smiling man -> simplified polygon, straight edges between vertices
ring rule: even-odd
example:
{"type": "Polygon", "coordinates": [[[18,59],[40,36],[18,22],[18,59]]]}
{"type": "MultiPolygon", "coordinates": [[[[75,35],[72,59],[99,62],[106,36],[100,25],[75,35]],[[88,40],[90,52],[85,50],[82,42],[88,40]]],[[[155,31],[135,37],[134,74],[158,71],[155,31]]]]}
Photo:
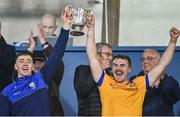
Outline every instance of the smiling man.
{"type": "MultiPolygon", "coordinates": [[[[169,75],[164,71],[159,77],[156,81],[151,87],[147,89],[143,105],[143,116],[172,116],[174,115],[173,110],[173,106],[176,102],[180,100],[180,89],[178,81],[177,81],[173,78],[174,77],[169,75]]],[[[142,54],[141,61],[141,67],[142,71],[137,75],[140,76],[142,76],[152,70],[159,62],[161,57],[159,52],[153,49],[149,48],[146,48],[142,54]]],[[[137,76],[133,76],[131,79],[131,80],[137,77],[137,76]]]]}
{"type": "Polygon", "coordinates": [[[95,35],[95,20],[94,16],[87,16],[86,23],[86,25],[88,29],[86,47],[91,70],[93,77],[99,88],[102,105],[102,116],[141,116],[142,114],[142,107],[145,95],[146,89],[153,85],[158,78],[166,68],[171,61],[173,57],[176,45],[177,39],[180,35],[180,31],[174,27],[170,29],[169,34],[170,32],[170,40],[168,45],[161,59],[160,60],[158,65],[156,66],[146,74],[135,79],[131,82],[128,79],[128,75],[131,71],[131,62],[128,56],[120,55],[114,56],[112,60],[112,68],[113,76],[109,76],[103,69],[101,65],[96,56],[95,35]]]}
{"type": "Polygon", "coordinates": [[[61,18],[63,22],[63,26],[60,33],[56,44],[51,55],[50,56],[46,64],[38,71],[34,73],[33,71],[34,69],[32,54],[32,53],[26,51],[21,53],[17,55],[16,62],[14,66],[14,67],[17,71],[18,76],[15,81],[6,87],[4,89],[1,93],[0,96],[0,106],[1,104],[0,112],[0,116],[10,116],[8,115],[17,116],[44,116],[42,115],[50,116],[51,114],[50,104],[49,99],[49,94],[48,85],[52,79],[52,77],[54,74],[57,68],[58,62],[62,59],[67,42],[69,34],[69,30],[71,26],[72,16],[72,12],[68,10],[64,10],[62,13],[61,18]]]}

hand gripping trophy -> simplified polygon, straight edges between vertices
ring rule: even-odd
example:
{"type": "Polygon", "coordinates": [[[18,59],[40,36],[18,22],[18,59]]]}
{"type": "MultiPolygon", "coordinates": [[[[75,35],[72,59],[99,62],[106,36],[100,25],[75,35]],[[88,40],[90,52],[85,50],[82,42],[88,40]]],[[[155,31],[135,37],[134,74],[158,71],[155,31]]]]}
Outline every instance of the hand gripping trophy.
{"type": "Polygon", "coordinates": [[[85,25],[85,20],[86,16],[91,15],[93,15],[92,11],[90,10],[85,9],[81,8],[73,8],[69,5],[68,4],[68,9],[72,10],[73,17],[72,22],[72,31],[70,31],[70,34],[73,36],[83,36],[84,34],[84,32],[82,31],[85,25]]]}

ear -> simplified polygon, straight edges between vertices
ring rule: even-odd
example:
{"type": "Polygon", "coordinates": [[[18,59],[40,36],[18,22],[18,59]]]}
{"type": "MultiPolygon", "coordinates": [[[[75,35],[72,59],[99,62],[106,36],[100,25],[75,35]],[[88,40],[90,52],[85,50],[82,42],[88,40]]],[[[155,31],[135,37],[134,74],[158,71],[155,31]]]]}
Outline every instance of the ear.
{"type": "Polygon", "coordinates": [[[57,24],[54,29],[55,32],[58,26],[57,24]]]}
{"type": "Polygon", "coordinates": [[[103,59],[103,57],[99,54],[97,54],[97,59],[100,61],[104,60],[103,59]]]}
{"type": "Polygon", "coordinates": [[[33,63],[32,70],[33,72],[35,68],[34,69],[34,65],[33,63]]]}
{"type": "Polygon", "coordinates": [[[18,68],[17,69],[17,64],[15,62],[14,67],[14,69],[17,70],[18,68]]]}
{"type": "Polygon", "coordinates": [[[133,68],[129,67],[128,72],[129,73],[131,73],[132,69],[133,68]]]}

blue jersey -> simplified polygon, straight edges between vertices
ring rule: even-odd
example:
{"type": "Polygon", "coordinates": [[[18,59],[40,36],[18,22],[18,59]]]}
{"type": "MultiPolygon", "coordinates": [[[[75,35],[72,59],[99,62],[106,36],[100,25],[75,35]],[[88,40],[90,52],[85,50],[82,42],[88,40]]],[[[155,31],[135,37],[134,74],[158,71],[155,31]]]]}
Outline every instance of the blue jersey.
{"type": "Polygon", "coordinates": [[[62,27],[58,40],[50,57],[48,61],[44,67],[37,72],[30,76],[21,77],[16,79],[13,83],[8,86],[1,92],[0,97],[0,115],[5,115],[24,116],[28,116],[37,115],[35,116],[49,115],[51,114],[50,109],[49,99],[48,84],[50,83],[51,79],[55,72],[59,61],[62,59],[67,42],[69,34],[69,30],[64,30],[62,27]]]}

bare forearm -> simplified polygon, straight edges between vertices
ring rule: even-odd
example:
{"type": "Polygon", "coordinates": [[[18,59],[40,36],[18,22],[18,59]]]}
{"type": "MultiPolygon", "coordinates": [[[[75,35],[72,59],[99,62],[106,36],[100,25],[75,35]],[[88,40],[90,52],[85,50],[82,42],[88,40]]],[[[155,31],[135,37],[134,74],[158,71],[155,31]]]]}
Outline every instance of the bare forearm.
{"type": "Polygon", "coordinates": [[[87,46],[86,47],[88,57],[91,61],[91,59],[96,57],[96,52],[95,39],[95,34],[94,29],[88,29],[87,36],[87,41],[86,42],[87,46]]]}
{"type": "Polygon", "coordinates": [[[26,50],[28,51],[32,53],[33,53],[35,48],[30,47],[26,50]]]}
{"type": "Polygon", "coordinates": [[[171,40],[169,44],[168,43],[168,47],[167,47],[165,52],[163,54],[160,60],[159,64],[163,66],[163,68],[166,68],[171,61],[173,57],[176,45],[176,41],[171,40]]]}
{"type": "Polygon", "coordinates": [[[170,40],[168,45],[159,62],[159,64],[155,67],[148,73],[149,77],[150,85],[152,85],[158,78],[167,67],[170,63],[173,57],[176,45],[177,40],[180,34],[180,31],[177,29],[173,27],[172,27],[169,32],[170,34],[171,39],[170,40]]]}
{"type": "Polygon", "coordinates": [[[44,44],[46,42],[44,38],[40,38],[39,36],[39,40],[41,44],[44,44]]]}
{"type": "Polygon", "coordinates": [[[97,58],[96,53],[97,55],[96,48],[95,39],[95,35],[94,28],[93,30],[89,30],[88,32],[87,41],[87,53],[89,61],[92,74],[95,81],[98,82],[101,74],[102,74],[102,70],[103,71],[101,67],[100,63],[97,58]]]}

